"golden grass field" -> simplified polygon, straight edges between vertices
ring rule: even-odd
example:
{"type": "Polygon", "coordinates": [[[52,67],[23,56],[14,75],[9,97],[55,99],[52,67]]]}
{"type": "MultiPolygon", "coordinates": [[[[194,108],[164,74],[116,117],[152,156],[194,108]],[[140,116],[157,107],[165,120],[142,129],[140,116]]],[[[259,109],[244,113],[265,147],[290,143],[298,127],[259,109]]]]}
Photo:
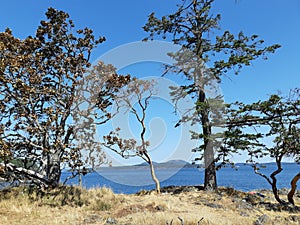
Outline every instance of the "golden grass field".
{"type": "MultiPolygon", "coordinates": [[[[61,187],[60,191],[55,190],[42,196],[35,191],[31,192],[23,188],[18,188],[0,191],[0,225],[17,225],[22,224],[35,225],[63,225],[67,224],[78,225],[92,224],[103,225],[115,224],[120,225],[170,225],[185,224],[183,225],[202,224],[218,225],[225,224],[239,225],[268,224],[300,224],[300,214],[299,207],[295,212],[290,212],[279,208],[279,211],[267,210],[263,204],[258,204],[262,199],[258,196],[236,191],[230,188],[219,188],[219,193],[211,192],[206,192],[196,188],[184,189],[158,195],[153,192],[141,192],[138,194],[114,194],[109,188],[100,188],[87,190],[77,187],[61,187]],[[263,221],[260,223],[257,221],[260,216],[263,221]]],[[[270,203],[276,206],[275,201],[270,193],[263,198],[263,202],[270,203]]],[[[299,196],[295,198],[296,205],[300,206],[299,196]]]]}

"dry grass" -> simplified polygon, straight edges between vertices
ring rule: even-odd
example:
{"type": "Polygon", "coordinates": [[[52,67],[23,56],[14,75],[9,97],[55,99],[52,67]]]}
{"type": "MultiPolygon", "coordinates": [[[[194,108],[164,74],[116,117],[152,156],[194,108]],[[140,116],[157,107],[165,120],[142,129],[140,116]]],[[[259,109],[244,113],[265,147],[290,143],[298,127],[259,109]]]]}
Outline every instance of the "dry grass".
{"type": "MultiPolygon", "coordinates": [[[[183,220],[185,225],[199,224],[204,225],[224,224],[249,225],[253,225],[260,215],[268,214],[269,220],[264,224],[300,224],[300,218],[299,213],[292,213],[283,210],[280,212],[267,210],[261,205],[252,206],[249,202],[241,201],[249,195],[242,192],[238,192],[231,189],[220,189],[220,193],[211,193],[198,190],[194,190],[187,192],[181,192],[177,194],[171,193],[164,193],[160,195],[149,193],[131,195],[115,194],[108,188],[102,188],[87,190],[76,187],[63,187],[59,190],[56,190],[42,195],[37,192],[19,188],[4,192],[0,192],[0,224],[6,225],[17,224],[38,224],[51,225],[58,224],[62,225],[67,224],[75,224],[79,225],[92,224],[147,225],[162,225],[171,224],[171,220],[173,225],[181,224],[179,217],[183,220]]],[[[254,198],[251,200],[254,205],[262,199],[254,198]]],[[[300,205],[299,197],[295,198],[297,204],[300,205]]],[[[271,195],[267,199],[274,202],[271,195]]]]}

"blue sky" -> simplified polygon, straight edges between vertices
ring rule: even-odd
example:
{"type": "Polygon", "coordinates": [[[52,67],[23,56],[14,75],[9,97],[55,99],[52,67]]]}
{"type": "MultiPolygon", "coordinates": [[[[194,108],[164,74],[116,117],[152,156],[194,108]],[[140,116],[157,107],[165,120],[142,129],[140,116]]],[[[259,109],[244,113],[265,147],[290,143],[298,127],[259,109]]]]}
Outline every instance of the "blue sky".
{"type": "MultiPolygon", "coordinates": [[[[279,43],[283,46],[275,54],[270,56],[268,61],[258,60],[251,66],[243,70],[239,76],[234,76],[229,79],[223,79],[222,89],[225,96],[226,101],[230,102],[235,100],[252,101],[264,98],[269,94],[276,92],[279,90],[285,92],[290,88],[299,87],[300,83],[299,72],[298,66],[300,62],[299,54],[300,50],[299,38],[300,36],[300,0],[291,0],[287,1],[281,0],[237,0],[217,0],[213,11],[222,15],[221,27],[225,30],[227,29],[233,32],[237,32],[242,30],[247,34],[257,34],[269,44],[279,43]]],[[[121,1],[123,0],[109,1],[90,0],[82,1],[77,0],[55,1],[47,1],[27,0],[25,1],[13,0],[2,2],[0,12],[0,30],[2,31],[7,27],[11,28],[15,36],[22,38],[33,34],[41,19],[45,19],[44,14],[49,6],[68,12],[78,28],[87,26],[93,29],[96,35],[106,36],[107,41],[99,46],[94,52],[93,57],[95,59],[109,50],[123,44],[142,40],[147,34],[140,28],[145,24],[148,14],[154,11],[160,16],[172,12],[175,8],[175,4],[179,1],[143,0],[137,0],[121,1]]]]}
{"type": "MultiPolygon", "coordinates": [[[[229,30],[233,33],[237,33],[242,30],[247,35],[257,34],[269,45],[277,43],[283,46],[274,54],[269,56],[269,60],[256,60],[250,67],[244,68],[238,76],[231,76],[222,80],[221,88],[226,102],[240,101],[251,102],[267,98],[271,94],[281,91],[286,94],[290,88],[300,87],[299,69],[300,61],[299,53],[300,49],[300,0],[223,0],[216,0],[213,10],[215,14],[220,13],[222,17],[221,26],[222,30],[229,30]]],[[[118,46],[141,40],[148,35],[141,29],[147,20],[147,15],[154,11],[159,16],[173,12],[178,1],[172,0],[130,0],[126,1],[120,0],[110,1],[92,0],[78,1],[80,0],[51,1],[25,0],[27,1],[11,0],[1,2],[0,15],[0,31],[4,31],[6,27],[12,28],[14,36],[24,38],[29,35],[33,35],[40,21],[45,18],[44,14],[49,6],[68,12],[78,29],[86,26],[94,30],[95,36],[105,36],[107,41],[99,46],[92,55],[92,61],[118,46]]],[[[129,68],[128,71],[142,73],[144,72],[129,68]]]]}

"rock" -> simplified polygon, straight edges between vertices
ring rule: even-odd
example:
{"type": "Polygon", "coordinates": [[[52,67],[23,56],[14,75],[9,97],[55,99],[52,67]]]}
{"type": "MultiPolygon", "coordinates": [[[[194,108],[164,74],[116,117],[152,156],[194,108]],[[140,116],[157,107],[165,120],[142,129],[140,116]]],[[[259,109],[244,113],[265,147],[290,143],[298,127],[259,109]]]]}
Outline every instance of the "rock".
{"type": "Polygon", "coordinates": [[[300,223],[300,216],[292,215],[291,214],[288,218],[289,220],[293,222],[297,222],[300,223]]]}
{"type": "MultiPolygon", "coordinates": [[[[130,211],[136,213],[136,212],[140,212],[144,210],[142,209],[145,208],[141,205],[131,205],[129,208],[130,211]]],[[[150,207],[151,209],[151,204],[147,207],[150,207]]]]}
{"type": "Polygon", "coordinates": [[[238,203],[237,206],[238,209],[243,209],[244,210],[245,209],[249,210],[253,210],[253,208],[252,204],[249,204],[251,203],[241,201],[241,202],[238,203]]]}
{"type": "Polygon", "coordinates": [[[266,210],[272,211],[279,212],[285,211],[291,213],[299,213],[300,211],[300,207],[298,206],[294,206],[290,204],[282,204],[274,203],[276,204],[272,203],[262,203],[260,204],[264,206],[266,210]]]}
{"type": "Polygon", "coordinates": [[[102,221],[102,217],[101,217],[97,215],[89,215],[88,217],[84,219],[84,223],[89,224],[94,224],[100,221],[102,221]]]}
{"type": "Polygon", "coordinates": [[[232,197],[232,202],[238,202],[238,203],[242,202],[242,199],[234,197],[233,199],[232,197]]]}
{"type": "Polygon", "coordinates": [[[296,206],[289,204],[285,205],[284,204],[283,210],[288,211],[290,213],[299,213],[300,211],[300,207],[298,206],[296,206]]]}
{"type": "Polygon", "coordinates": [[[276,204],[268,202],[266,203],[261,203],[261,205],[263,205],[266,210],[271,211],[275,211],[280,212],[281,210],[281,206],[278,204],[276,204]]]}
{"type": "Polygon", "coordinates": [[[258,218],[254,223],[254,225],[265,225],[269,223],[270,223],[271,220],[269,216],[265,214],[264,214],[258,218]]]}
{"type": "Polygon", "coordinates": [[[250,215],[245,212],[240,212],[240,215],[244,217],[250,217],[248,216],[250,215]]]}
{"type": "Polygon", "coordinates": [[[194,203],[198,205],[201,204],[205,205],[209,203],[210,202],[206,199],[199,199],[197,200],[199,201],[194,203]]]}
{"type": "Polygon", "coordinates": [[[212,208],[223,208],[223,206],[218,204],[212,203],[204,203],[204,205],[212,208]]]}
{"type": "Polygon", "coordinates": [[[274,224],[278,224],[282,223],[282,217],[280,216],[275,216],[274,220],[274,224]]]}
{"type": "Polygon", "coordinates": [[[255,193],[260,197],[265,198],[267,196],[259,192],[255,193]]]}
{"type": "Polygon", "coordinates": [[[279,189],[278,192],[280,195],[287,195],[289,193],[289,189],[287,188],[281,188],[283,189],[279,189]]]}
{"type": "Polygon", "coordinates": [[[166,206],[162,205],[157,205],[155,208],[155,210],[160,211],[165,211],[166,210],[166,206]]]}
{"type": "Polygon", "coordinates": [[[117,223],[116,219],[110,217],[106,220],[106,224],[117,224],[117,223]]]}
{"type": "Polygon", "coordinates": [[[254,205],[260,202],[261,200],[261,198],[255,195],[249,195],[245,197],[246,202],[248,202],[253,205],[254,205]]]}
{"type": "Polygon", "coordinates": [[[151,191],[146,190],[142,190],[138,192],[135,194],[139,196],[147,195],[151,193],[151,191]]]}
{"type": "Polygon", "coordinates": [[[197,191],[197,188],[193,186],[187,186],[183,188],[182,192],[192,192],[197,191]]]}

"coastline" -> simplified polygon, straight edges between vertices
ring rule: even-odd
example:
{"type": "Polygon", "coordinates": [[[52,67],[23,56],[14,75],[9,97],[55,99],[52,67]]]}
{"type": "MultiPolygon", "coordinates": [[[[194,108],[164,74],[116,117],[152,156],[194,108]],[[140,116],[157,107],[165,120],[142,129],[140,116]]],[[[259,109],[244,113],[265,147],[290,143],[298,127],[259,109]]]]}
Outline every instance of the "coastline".
{"type": "MultiPolygon", "coordinates": [[[[136,166],[134,167],[119,167],[103,168],[99,171],[87,175],[82,177],[82,184],[86,189],[97,187],[110,187],[116,193],[124,193],[129,194],[137,192],[142,189],[149,190],[153,189],[154,186],[148,166],[136,166]]],[[[236,170],[229,167],[220,169],[217,173],[217,178],[218,186],[222,186],[229,187],[246,192],[249,191],[263,189],[271,189],[270,184],[265,179],[254,173],[253,169],[249,166],[245,166],[242,164],[236,164],[240,167],[236,170]]],[[[156,166],[156,175],[161,182],[161,186],[171,186],[198,185],[204,183],[204,168],[191,168],[171,167],[169,168],[156,166]]],[[[290,183],[295,174],[297,174],[300,166],[294,163],[290,163],[285,166],[283,171],[278,176],[278,188],[290,188],[290,183]]],[[[267,167],[260,170],[266,174],[269,174],[273,171],[274,163],[272,163],[267,165],[267,167]]],[[[76,178],[67,184],[78,185],[78,179],[76,178]]],[[[62,182],[64,181],[64,177],[68,175],[67,173],[62,176],[62,182]]]]}

